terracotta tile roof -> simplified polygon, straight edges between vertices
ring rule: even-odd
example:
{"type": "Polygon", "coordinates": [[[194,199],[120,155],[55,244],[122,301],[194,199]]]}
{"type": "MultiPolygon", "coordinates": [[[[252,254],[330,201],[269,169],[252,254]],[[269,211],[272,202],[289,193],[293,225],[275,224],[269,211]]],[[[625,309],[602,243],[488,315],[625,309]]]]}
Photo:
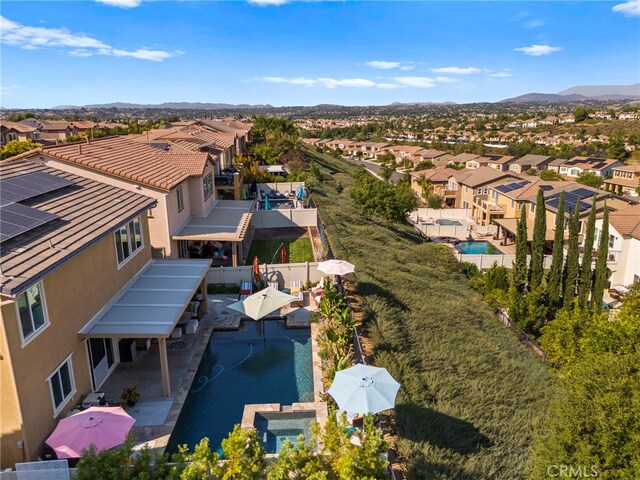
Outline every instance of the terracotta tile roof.
{"type": "Polygon", "coordinates": [[[2,120],[0,122],[0,126],[4,128],[11,129],[15,130],[21,133],[31,133],[37,130],[34,126],[24,124],[17,122],[13,122],[2,120]]]}
{"type": "Polygon", "coordinates": [[[479,155],[467,153],[463,153],[455,156],[451,159],[451,162],[458,163],[466,163],[467,161],[475,159],[479,157],[479,155]]]}
{"type": "Polygon", "coordinates": [[[178,161],[178,154],[169,153],[144,143],[140,143],[128,137],[109,137],[85,143],[75,143],[42,148],[42,152],[47,155],[59,159],[162,190],[169,191],[190,176],[194,175],[191,165],[206,165],[207,153],[195,153],[181,154],[182,158],[178,161]],[[184,165],[190,165],[187,171],[183,170],[184,165]]]}
{"type": "Polygon", "coordinates": [[[546,161],[554,159],[552,157],[543,155],[539,155],[527,154],[513,162],[514,164],[523,165],[532,165],[536,166],[546,161]]]}
{"type": "Polygon", "coordinates": [[[481,167],[465,172],[460,172],[454,175],[454,177],[458,183],[472,188],[505,178],[510,177],[520,179],[519,175],[513,173],[500,171],[489,167],[481,167]]]}
{"type": "Polygon", "coordinates": [[[412,177],[419,178],[423,176],[427,180],[434,182],[447,182],[450,177],[460,172],[461,171],[449,168],[437,168],[429,169],[413,172],[410,174],[412,177]]]}
{"type": "Polygon", "coordinates": [[[98,127],[97,123],[90,121],[73,121],[75,122],[71,122],[71,125],[80,130],[86,130],[98,127]]]}
{"type": "Polygon", "coordinates": [[[635,205],[630,207],[618,210],[609,214],[609,222],[622,236],[630,236],[640,241],[640,205],[635,205]]]}
{"type": "Polygon", "coordinates": [[[616,167],[612,170],[616,171],[620,171],[636,173],[640,173],[640,164],[635,164],[633,165],[628,165],[617,167],[616,167]]]}
{"type": "Polygon", "coordinates": [[[429,150],[424,150],[419,153],[425,158],[436,158],[440,156],[446,155],[449,153],[447,152],[441,151],[433,149],[427,149],[429,150]]]}
{"type": "Polygon", "coordinates": [[[43,131],[52,130],[65,130],[72,124],[64,120],[40,120],[32,118],[30,119],[26,119],[20,122],[21,123],[28,125],[36,126],[38,129],[41,125],[43,131]]]}
{"type": "Polygon", "coordinates": [[[57,215],[59,218],[15,237],[2,243],[2,249],[0,255],[0,294],[5,295],[14,295],[77,255],[86,248],[112,233],[115,229],[154,205],[156,201],[148,197],[132,192],[25,160],[8,160],[0,163],[0,180],[37,172],[43,172],[73,181],[75,185],[62,188],[19,203],[57,215]]]}

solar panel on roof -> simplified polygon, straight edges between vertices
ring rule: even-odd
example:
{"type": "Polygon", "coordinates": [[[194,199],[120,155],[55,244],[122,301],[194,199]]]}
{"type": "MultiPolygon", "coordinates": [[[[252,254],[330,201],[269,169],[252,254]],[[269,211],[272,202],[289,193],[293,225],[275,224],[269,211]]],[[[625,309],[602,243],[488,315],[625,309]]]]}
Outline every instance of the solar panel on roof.
{"type": "Polygon", "coordinates": [[[0,206],[0,242],[3,242],[58,218],[56,215],[16,203],[0,206]]]}
{"type": "Polygon", "coordinates": [[[543,185],[539,187],[541,188],[539,189],[542,189],[544,191],[548,191],[553,189],[553,186],[549,185],[543,185]]]}
{"type": "Polygon", "coordinates": [[[599,169],[607,165],[606,164],[605,162],[601,162],[594,165],[593,164],[593,168],[599,169]]]}
{"type": "Polygon", "coordinates": [[[29,174],[3,179],[0,182],[0,205],[5,205],[18,202],[51,192],[67,186],[74,185],[73,181],[44,172],[35,172],[29,174]]]}

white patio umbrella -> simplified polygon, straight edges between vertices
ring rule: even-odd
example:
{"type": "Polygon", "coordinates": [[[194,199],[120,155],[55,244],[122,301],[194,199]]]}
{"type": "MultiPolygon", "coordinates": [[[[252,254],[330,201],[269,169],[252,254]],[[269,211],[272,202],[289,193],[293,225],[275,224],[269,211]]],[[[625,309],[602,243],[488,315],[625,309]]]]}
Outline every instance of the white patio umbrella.
{"type": "Polygon", "coordinates": [[[383,368],[369,366],[362,364],[358,364],[350,368],[337,372],[328,393],[334,398],[340,409],[347,412],[364,414],[380,412],[394,407],[395,398],[400,387],[399,383],[383,368]]]}
{"type": "Polygon", "coordinates": [[[343,260],[330,259],[326,261],[320,262],[317,267],[318,270],[324,273],[331,275],[338,275],[342,276],[355,271],[355,265],[352,264],[343,260]]]}
{"type": "Polygon", "coordinates": [[[268,287],[249,296],[243,300],[230,304],[228,308],[235,310],[248,316],[255,320],[258,320],[280,308],[296,300],[296,297],[284,293],[271,287],[268,287]]]}

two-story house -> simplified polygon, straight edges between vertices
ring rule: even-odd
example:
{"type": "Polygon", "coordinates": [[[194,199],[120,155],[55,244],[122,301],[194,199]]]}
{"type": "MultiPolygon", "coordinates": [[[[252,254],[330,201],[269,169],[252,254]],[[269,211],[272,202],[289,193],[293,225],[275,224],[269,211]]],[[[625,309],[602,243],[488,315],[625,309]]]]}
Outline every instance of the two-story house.
{"type": "Polygon", "coordinates": [[[150,241],[156,258],[178,258],[197,257],[202,254],[203,241],[224,243],[224,250],[234,266],[240,264],[247,251],[252,202],[245,201],[219,200],[215,188],[215,162],[207,152],[174,153],[159,146],[138,142],[128,137],[111,137],[86,142],[48,147],[32,154],[32,158],[59,169],[146,195],[156,200],[157,206],[149,211],[150,241]],[[184,230],[195,222],[200,225],[189,230],[190,235],[183,235],[184,230]]]}
{"type": "Polygon", "coordinates": [[[437,167],[435,168],[411,172],[411,187],[419,198],[426,199],[424,190],[425,186],[430,193],[439,195],[444,198],[444,203],[452,207],[455,203],[456,192],[449,189],[449,178],[461,172],[454,169],[443,167],[437,167]]]}
{"type": "Polygon", "coordinates": [[[171,395],[166,342],[195,293],[204,288],[210,260],[152,260],[147,215],[157,201],[140,194],[22,159],[13,159],[0,163],[0,271],[0,379],[0,467],[10,467],[17,462],[36,460],[43,452],[43,443],[60,419],[64,417],[88,395],[99,388],[120,362],[120,347],[135,338],[156,338],[161,359],[164,395],[171,395]]]}
{"type": "Polygon", "coordinates": [[[40,132],[35,127],[17,122],[13,122],[2,120],[0,123],[0,145],[4,145],[11,141],[27,141],[40,142],[40,132]]]}
{"type": "Polygon", "coordinates": [[[604,179],[611,176],[613,169],[625,165],[618,160],[595,157],[576,156],[566,161],[559,166],[559,173],[565,177],[576,178],[583,173],[593,173],[604,179]]]}
{"type": "MultiPolygon", "coordinates": [[[[622,285],[627,286],[640,281],[640,205],[634,205],[609,213],[609,258],[615,259],[615,264],[610,267],[612,271],[610,279],[612,285],[622,285]]],[[[602,230],[602,218],[596,221],[596,239],[594,244],[597,248],[602,230]]]]}
{"type": "Polygon", "coordinates": [[[489,191],[489,184],[498,180],[507,178],[520,179],[519,175],[506,172],[502,172],[489,167],[481,167],[467,171],[460,171],[450,177],[449,186],[450,190],[456,191],[456,197],[455,204],[456,208],[464,208],[472,210],[471,217],[475,219],[478,215],[475,210],[482,209],[482,202],[487,199],[489,191]]]}
{"type": "Polygon", "coordinates": [[[639,163],[634,165],[619,166],[612,169],[612,176],[604,180],[604,188],[609,191],[622,195],[637,197],[640,195],[640,167],[639,163]]]}
{"type": "Polygon", "coordinates": [[[63,120],[40,120],[33,118],[21,120],[21,123],[36,128],[40,133],[41,139],[50,142],[64,141],[71,136],[77,134],[77,131],[70,122],[63,120]]]}
{"type": "Polygon", "coordinates": [[[549,156],[528,154],[512,162],[509,166],[509,170],[518,173],[525,173],[532,169],[539,171],[545,170],[547,166],[554,158],[549,156]]]}

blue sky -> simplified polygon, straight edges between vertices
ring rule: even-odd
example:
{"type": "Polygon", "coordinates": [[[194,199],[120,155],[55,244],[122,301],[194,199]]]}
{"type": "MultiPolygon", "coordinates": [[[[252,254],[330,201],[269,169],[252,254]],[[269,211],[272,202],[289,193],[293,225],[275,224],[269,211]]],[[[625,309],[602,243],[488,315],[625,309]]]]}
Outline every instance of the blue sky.
{"type": "Polygon", "coordinates": [[[529,92],[556,92],[576,85],[636,83],[640,81],[640,0],[609,2],[474,2],[386,2],[344,1],[340,2],[268,0],[214,2],[115,0],[58,2],[3,1],[1,59],[2,106],[13,108],[114,102],[155,103],[177,101],[296,105],[333,104],[365,105],[420,101],[494,101],[529,92]]]}

